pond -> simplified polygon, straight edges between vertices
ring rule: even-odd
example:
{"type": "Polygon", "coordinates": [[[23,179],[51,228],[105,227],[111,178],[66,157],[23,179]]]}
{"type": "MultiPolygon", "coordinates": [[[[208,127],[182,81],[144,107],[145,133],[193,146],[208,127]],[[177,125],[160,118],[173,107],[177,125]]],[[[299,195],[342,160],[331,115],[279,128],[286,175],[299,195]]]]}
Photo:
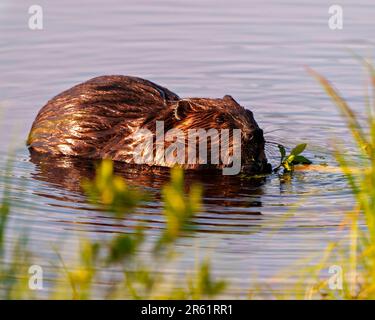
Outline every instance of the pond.
{"type": "MultiPolygon", "coordinates": [[[[51,271],[60,263],[54,249],[57,245],[67,260],[77,242],[77,234],[83,233],[99,241],[119,232],[131,232],[136,222],[143,221],[151,238],[159,234],[164,225],[161,213],[160,188],[169,177],[164,173],[147,172],[140,175],[135,171],[118,169],[130,184],[145,187],[154,195],[153,201],[125,219],[115,219],[89,205],[79,188],[79,179],[92,175],[92,163],[63,158],[56,161],[30,156],[25,144],[28,131],[39,109],[53,96],[78,83],[99,75],[110,74],[132,75],[148,79],[168,88],[182,97],[222,97],[229,93],[242,105],[252,110],[258,123],[266,133],[266,139],[292,147],[301,142],[308,143],[307,155],[321,170],[297,170],[288,182],[273,173],[263,179],[186,174],[186,182],[199,181],[204,187],[204,210],[193,220],[197,230],[191,237],[180,240],[175,247],[180,256],[178,262],[165,271],[171,274],[179,274],[194,267],[196,258],[210,257],[215,275],[230,282],[228,297],[245,297],[256,283],[267,284],[267,290],[260,293],[266,295],[287,281],[278,275],[294,265],[296,277],[303,266],[301,259],[321,252],[329,241],[346,237],[339,227],[345,213],[354,205],[350,191],[342,175],[336,170],[323,169],[337,167],[331,152],[336,142],[350,142],[350,134],[335,107],[306,69],[307,65],[330,78],[359,113],[364,108],[364,72],[352,52],[368,57],[374,44],[374,7],[371,0],[342,1],[344,12],[344,29],[332,31],[328,26],[328,4],[324,0],[312,1],[197,1],[91,1],[37,2],[44,10],[44,30],[29,30],[28,25],[28,1],[2,1],[0,8],[1,35],[0,40],[0,109],[0,153],[0,190],[4,187],[3,177],[10,175],[13,182],[11,219],[6,234],[6,244],[12,245],[22,231],[27,230],[30,246],[38,264],[51,271]],[[6,168],[8,149],[14,150],[13,169],[10,173],[6,168]]],[[[270,144],[267,148],[268,159],[275,165],[278,160],[278,151],[270,144]]],[[[142,253],[148,256],[147,245],[142,253]]],[[[347,151],[352,152],[351,145],[347,144],[347,151]]]]}

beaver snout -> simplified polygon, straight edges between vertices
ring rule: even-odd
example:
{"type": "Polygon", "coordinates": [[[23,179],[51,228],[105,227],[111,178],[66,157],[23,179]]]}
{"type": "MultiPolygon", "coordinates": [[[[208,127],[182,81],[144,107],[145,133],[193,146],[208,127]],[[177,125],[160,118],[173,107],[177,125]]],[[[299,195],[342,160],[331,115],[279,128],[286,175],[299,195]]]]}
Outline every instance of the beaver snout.
{"type": "Polygon", "coordinates": [[[258,173],[269,173],[273,170],[271,166],[268,162],[264,150],[265,142],[263,130],[258,127],[250,133],[250,137],[248,141],[244,143],[244,159],[241,171],[245,173],[251,174],[258,173]]]}

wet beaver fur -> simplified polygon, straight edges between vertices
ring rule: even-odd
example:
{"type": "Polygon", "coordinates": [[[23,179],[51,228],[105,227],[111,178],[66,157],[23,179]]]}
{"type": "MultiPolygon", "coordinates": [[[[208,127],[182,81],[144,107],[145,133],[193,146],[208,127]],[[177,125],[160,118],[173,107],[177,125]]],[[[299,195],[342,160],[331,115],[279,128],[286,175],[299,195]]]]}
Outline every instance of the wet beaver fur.
{"type": "MultiPolygon", "coordinates": [[[[195,98],[182,99],[176,94],[163,87],[149,81],[135,77],[114,75],[98,77],[77,85],[63,92],[52,99],[40,110],[32,126],[27,143],[30,151],[45,154],[72,156],[91,159],[101,159],[106,158],[131,164],[134,163],[134,150],[138,141],[134,137],[133,133],[142,128],[150,130],[155,135],[156,121],[163,121],[165,132],[174,128],[186,132],[190,129],[224,129],[241,129],[241,171],[252,173],[270,172],[270,168],[264,152],[264,142],[263,132],[259,127],[254,118],[252,112],[242,107],[230,96],[225,96],[221,99],[195,98]]],[[[185,168],[196,169],[207,167],[212,167],[220,169],[228,164],[212,164],[208,161],[207,165],[198,164],[190,165],[185,165],[185,168]]],[[[155,160],[147,165],[170,166],[167,162],[155,156],[155,160]]],[[[229,139],[229,149],[233,151],[232,139],[229,139]]],[[[208,155],[211,141],[208,140],[208,155]]],[[[166,148],[169,142],[165,142],[166,148]]]]}

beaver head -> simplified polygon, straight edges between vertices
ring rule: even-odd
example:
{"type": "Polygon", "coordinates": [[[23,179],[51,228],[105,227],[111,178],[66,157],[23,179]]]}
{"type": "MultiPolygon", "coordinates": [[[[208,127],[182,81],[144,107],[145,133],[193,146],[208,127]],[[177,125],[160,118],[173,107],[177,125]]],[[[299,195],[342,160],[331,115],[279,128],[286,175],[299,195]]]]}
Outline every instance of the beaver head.
{"type": "Polygon", "coordinates": [[[262,129],[260,129],[251,112],[240,105],[230,96],[226,95],[221,99],[195,98],[189,98],[171,102],[167,109],[149,116],[142,127],[152,129],[157,123],[162,123],[165,134],[164,147],[164,155],[158,154],[157,144],[154,148],[153,164],[171,166],[172,162],[184,164],[185,168],[195,169],[199,168],[214,167],[218,169],[230,168],[234,166],[236,153],[240,155],[238,172],[227,174],[236,174],[240,171],[248,173],[265,173],[270,171],[271,167],[266,158],[264,150],[265,142],[262,129]],[[178,159],[178,143],[184,144],[182,159],[178,159]],[[183,138],[179,137],[183,132],[183,138]],[[226,158],[227,154],[232,158],[226,158]],[[172,158],[169,153],[173,153],[172,158]]]}

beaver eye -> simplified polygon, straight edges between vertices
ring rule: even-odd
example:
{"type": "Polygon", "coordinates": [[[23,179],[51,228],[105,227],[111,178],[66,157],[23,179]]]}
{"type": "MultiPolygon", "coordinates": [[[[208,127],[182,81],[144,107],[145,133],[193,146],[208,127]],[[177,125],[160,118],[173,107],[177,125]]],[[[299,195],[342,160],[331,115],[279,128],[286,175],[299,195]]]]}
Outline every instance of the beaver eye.
{"type": "Polygon", "coordinates": [[[216,118],[216,122],[217,124],[221,124],[225,123],[225,117],[222,113],[222,115],[220,115],[216,118]]]}

